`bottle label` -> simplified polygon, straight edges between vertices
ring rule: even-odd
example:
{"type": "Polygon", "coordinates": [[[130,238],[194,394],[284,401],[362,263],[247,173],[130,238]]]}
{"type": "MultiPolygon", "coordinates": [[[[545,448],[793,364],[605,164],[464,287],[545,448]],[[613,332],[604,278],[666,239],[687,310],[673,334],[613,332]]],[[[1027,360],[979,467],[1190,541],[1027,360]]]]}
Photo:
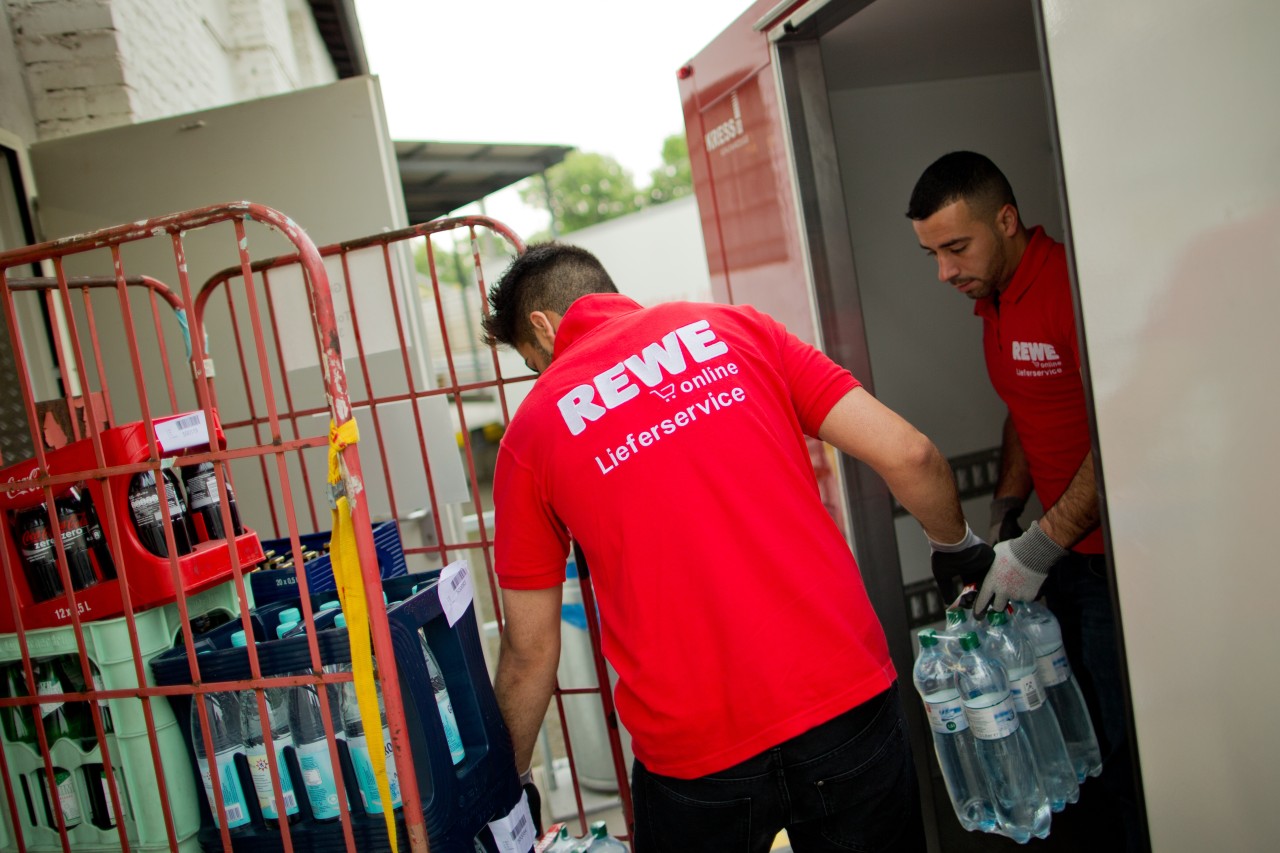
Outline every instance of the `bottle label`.
{"type": "MultiPolygon", "coordinates": [[[[110,826],[116,826],[115,807],[115,801],[111,791],[111,787],[104,774],[99,780],[102,788],[105,804],[105,817],[110,826]]],[[[117,780],[117,784],[121,784],[121,780],[117,780]]]]}
{"type": "Polygon", "coordinates": [[[966,730],[969,726],[964,714],[964,709],[957,691],[951,691],[942,698],[935,699],[932,697],[925,699],[925,707],[931,729],[935,732],[943,734],[952,734],[966,730]]]}
{"type": "Polygon", "coordinates": [[[1071,676],[1070,665],[1063,647],[1059,646],[1052,651],[1037,658],[1037,672],[1041,685],[1047,688],[1067,681],[1071,676]]]}
{"type": "MultiPolygon", "coordinates": [[[[273,793],[268,756],[265,744],[259,743],[250,748],[246,754],[258,799],[264,818],[277,820],[278,816],[273,793]]],[[[296,798],[285,760],[284,747],[293,743],[290,736],[275,738],[274,746],[281,787],[285,805],[286,814],[295,814],[298,810],[296,798]]]]}
{"type": "Polygon", "coordinates": [[[527,791],[525,791],[516,806],[508,815],[490,822],[488,826],[500,853],[525,853],[532,848],[537,839],[527,791]]]}
{"type": "MultiPolygon", "coordinates": [[[[37,691],[38,695],[46,695],[62,693],[63,691],[61,685],[55,676],[46,680],[39,682],[37,691]]],[[[64,702],[58,701],[59,702],[40,703],[40,707],[42,716],[46,717],[55,712],[63,706],[64,702]]]]}
{"type": "MultiPolygon", "coordinates": [[[[249,811],[240,783],[234,760],[236,751],[233,747],[215,755],[218,772],[224,811],[228,829],[234,829],[249,823],[249,811]]],[[[198,763],[210,809],[216,826],[221,826],[217,812],[212,779],[208,758],[199,758],[198,763]]]]}
{"type": "Polygon", "coordinates": [[[316,819],[323,820],[335,818],[339,815],[338,799],[334,775],[326,740],[320,740],[314,742],[296,745],[296,750],[303,777],[304,787],[316,819]]]}
{"type": "Polygon", "coordinates": [[[194,510],[218,504],[218,494],[214,478],[211,474],[206,476],[198,476],[187,481],[187,488],[188,508],[194,510]]]}
{"type": "Polygon", "coordinates": [[[455,764],[460,762],[465,755],[465,750],[450,699],[448,693],[443,691],[436,694],[436,700],[444,731],[451,756],[455,764]]]}
{"type": "Polygon", "coordinates": [[[75,790],[74,781],[72,775],[63,771],[62,778],[57,785],[57,791],[60,807],[65,825],[69,829],[81,822],[82,816],[80,805],[75,790]]]}
{"type": "Polygon", "coordinates": [[[1045,703],[1044,694],[1039,682],[1037,671],[1033,669],[1022,675],[1016,677],[1011,675],[1009,680],[1012,696],[1016,710],[1021,713],[1037,710],[1045,703]]]}
{"type": "MultiPolygon", "coordinates": [[[[369,752],[369,745],[364,735],[348,735],[347,740],[352,761],[359,784],[361,796],[367,812],[381,814],[384,810],[377,784],[376,777],[369,752]]],[[[383,728],[383,746],[388,780],[393,810],[402,807],[400,787],[388,730],[383,728]]]]}
{"type": "Polygon", "coordinates": [[[988,702],[995,696],[985,695],[975,700],[975,705],[966,704],[964,708],[965,716],[975,736],[984,740],[999,740],[1018,731],[1019,724],[1011,694],[1006,694],[996,702],[988,702]]]}
{"type": "Polygon", "coordinates": [[[166,479],[165,489],[169,515],[171,519],[175,519],[180,518],[185,514],[177,492],[174,486],[166,479]]]}
{"type": "Polygon", "coordinates": [[[161,522],[161,515],[159,507],[159,497],[148,488],[133,494],[130,499],[130,504],[135,519],[135,523],[144,525],[161,522]]]}

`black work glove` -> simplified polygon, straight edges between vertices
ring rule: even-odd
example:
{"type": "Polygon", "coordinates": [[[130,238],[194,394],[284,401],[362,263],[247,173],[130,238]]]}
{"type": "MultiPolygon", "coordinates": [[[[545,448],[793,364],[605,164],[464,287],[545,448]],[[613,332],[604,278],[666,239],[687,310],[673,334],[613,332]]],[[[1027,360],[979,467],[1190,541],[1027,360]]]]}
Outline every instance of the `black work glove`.
{"type": "Polygon", "coordinates": [[[942,601],[947,604],[958,598],[966,585],[980,585],[995,559],[995,553],[991,546],[974,535],[970,544],[958,551],[943,551],[933,548],[931,556],[931,567],[942,601]]]}
{"type": "Polygon", "coordinates": [[[531,815],[534,824],[535,838],[541,839],[543,832],[541,817],[541,797],[538,789],[532,780],[532,768],[527,773],[521,776],[522,787],[527,797],[531,815]]]}
{"type": "Polygon", "coordinates": [[[1023,530],[1019,523],[1019,518],[1025,506],[1025,499],[1014,496],[1006,496],[993,499],[990,508],[990,524],[988,541],[992,545],[1022,536],[1023,530]]]}

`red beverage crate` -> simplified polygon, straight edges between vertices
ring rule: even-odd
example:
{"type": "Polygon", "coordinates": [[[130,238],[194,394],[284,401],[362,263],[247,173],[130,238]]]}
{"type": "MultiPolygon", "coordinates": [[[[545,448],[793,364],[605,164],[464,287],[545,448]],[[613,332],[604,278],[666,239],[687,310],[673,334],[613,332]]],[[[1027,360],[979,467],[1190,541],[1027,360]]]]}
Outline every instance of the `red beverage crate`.
{"type": "MultiPolygon", "coordinates": [[[[128,579],[130,597],[134,610],[144,610],[177,600],[169,558],[155,556],[142,546],[133,524],[128,499],[131,473],[109,476],[112,503],[120,536],[120,553],[115,556],[117,574],[128,579]]],[[[24,629],[68,625],[72,616],[67,594],[36,603],[24,572],[13,522],[15,512],[45,503],[41,487],[0,493],[0,532],[12,572],[24,629]]],[[[86,472],[81,485],[92,501],[99,520],[109,540],[105,510],[107,497],[102,481],[86,473],[100,471],[91,439],[86,438],[45,454],[50,476],[86,472]]],[[[178,557],[182,588],[189,594],[200,592],[228,579],[231,573],[230,539],[196,544],[192,553],[178,557]]],[[[105,430],[100,434],[105,468],[148,460],[150,456],[144,423],[137,422],[105,430]]],[[[74,592],[81,619],[88,622],[124,614],[119,579],[101,579],[95,585],[74,592]]],[[[200,412],[156,419],[157,432],[166,434],[157,444],[163,456],[174,456],[186,450],[208,449],[207,439],[193,444],[188,430],[184,439],[175,425],[200,412]]],[[[234,538],[241,567],[247,569],[264,559],[258,534],[246,528],[246,532],[234,538]]],[[[36,461],[27,460],[0,470],[0,482],[14,483],[39,477],[36,461]]],[[[16,631],[8,585],[0,582],[0,633],[16,631]]],[[[225,437],[215,417],[213,432],[219,446],[225,446],[225,437]]],[[[55,497],[67,492],[74,483],[54,487],[55,497]]]]}

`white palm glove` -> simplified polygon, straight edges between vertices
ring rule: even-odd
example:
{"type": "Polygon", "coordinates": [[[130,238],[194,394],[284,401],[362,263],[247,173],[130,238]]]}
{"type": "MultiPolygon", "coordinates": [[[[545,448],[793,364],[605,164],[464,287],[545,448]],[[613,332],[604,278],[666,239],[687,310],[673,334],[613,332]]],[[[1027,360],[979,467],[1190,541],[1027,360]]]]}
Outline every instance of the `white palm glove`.
{"type": "Polygon", "coordinates": [[[1041,529],[1037,520],[1019,537],[995,545],[995,558],[980,587],[974,606],[975,618],[982,619],[989,608],[1003,610],[1010,600],[1031,601],[1036,597],[1052,566],[1069,553],[1050,539],[1041,529]]]}

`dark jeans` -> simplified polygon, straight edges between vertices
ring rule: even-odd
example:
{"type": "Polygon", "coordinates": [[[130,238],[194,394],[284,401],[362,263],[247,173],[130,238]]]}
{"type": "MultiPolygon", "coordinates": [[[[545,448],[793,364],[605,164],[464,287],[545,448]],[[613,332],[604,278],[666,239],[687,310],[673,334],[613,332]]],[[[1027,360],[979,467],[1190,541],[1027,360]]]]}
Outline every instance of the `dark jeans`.
{"type": "Polygon", "coordinates": [[[1105,556],[1072,554],[1054,566],[1044,590],[1048,605],[1060,622],[1065,649],[1093,720],[1103,758],[1103,772],[1092,784],[1100,786],[1113,806],[1112,820],[1124,826],[1109,827],[1107,833],[1126,838],[1128,850],[1146,849],[1141,841],[1134,776],[1135,770],[1125,720],[1125,704],[1119,653],[1119,638],[1109,592],[1105,556]]]}
{"type": "Polygon", "coordinates": [[[785,828],[795,853],[815,851],[925,851],[925,841],[915,774],[897,684],[852,710],[730,768],[693,780],[681,780],[650,773],[638,759],[633,766],[633,795],[636,825],[634,853],[754,853],[768,851],[775,836],[785,828]]]}

